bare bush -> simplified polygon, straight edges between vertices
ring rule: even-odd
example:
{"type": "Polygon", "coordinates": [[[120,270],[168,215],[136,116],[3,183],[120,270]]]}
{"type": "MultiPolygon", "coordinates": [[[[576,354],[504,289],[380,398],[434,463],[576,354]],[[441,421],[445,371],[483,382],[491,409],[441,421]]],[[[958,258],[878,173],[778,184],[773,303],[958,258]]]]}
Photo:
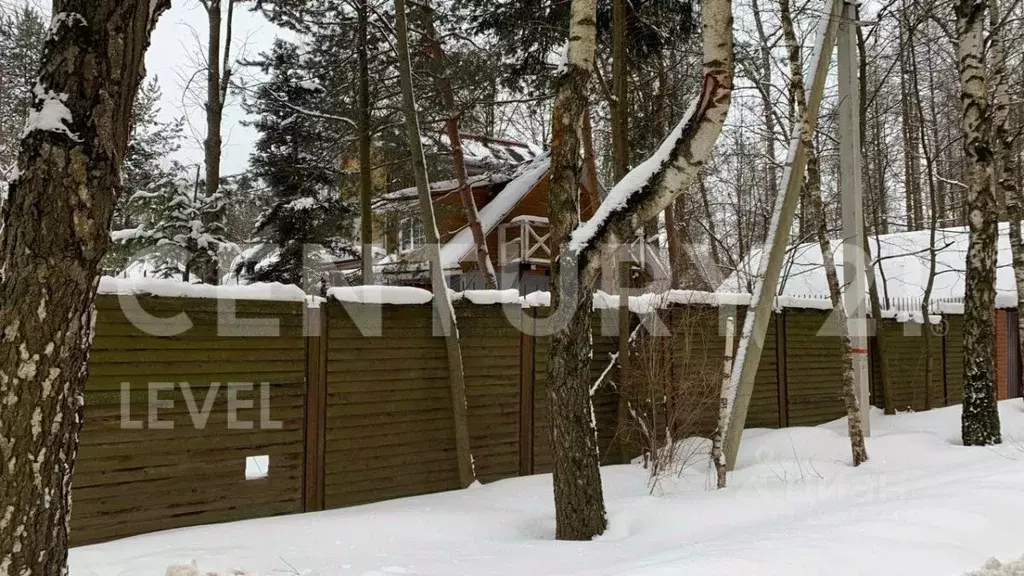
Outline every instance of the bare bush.
{"type": "MultiPolygon", "coordinates": [[[[628,414],[624,421],[620,421],[617,438],[631,447],[630,452],[641,458],[650,475],[650,489],[654,491],[663,478],[681,474],[684,469],[709,455],[711,446],[707,440],[715,430],[722,375],[722,355],[725,340],[719,333],[718,310],[713,308],[675,307],[650,313],[658,314],[667,330],[655,331],[641,329],[633,341],[628,366],[618,390],[626,399],[628,414]]],[[[650,325],[657,324],[649,317],[644,320],[650,325]]]]}

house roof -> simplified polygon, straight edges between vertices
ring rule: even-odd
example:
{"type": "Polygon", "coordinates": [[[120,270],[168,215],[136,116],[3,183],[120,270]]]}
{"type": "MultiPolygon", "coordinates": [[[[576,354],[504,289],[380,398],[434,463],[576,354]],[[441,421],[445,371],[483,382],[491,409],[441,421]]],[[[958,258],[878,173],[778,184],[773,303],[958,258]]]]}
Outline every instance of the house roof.
{"type": "MultiPolygon", "coordinates": [[[[550,164],[549,154],[543,153],[527,163],[520,166],[505,185],[478,213],[481,226],[485,235],[493,231],[542,179],[548,172],[550,164]]],[[[470,227],[466,225],[456,231],[453,237],[441,247],[441,262],[444,269],[458,268],[461,262],[467,258],[475,248],[470,227]]],[[[425,258],[420,249],[403,255],[390,255],[377,263],[381,265],[390,265],[405,261],[420,261],[425,258]]]]}
{"type": "MultiPolygon", "coordinates": [[[[512,169],[516,166],[533,159],[543,153],[542,148],[534,144],[507,139],[468,133],[460,133],[465,165],[470,169],[492,171],[498,171],[512,169]]],[[[446,134],[442,133],[438,136],[436,144],[437,148],[445,153],[450,153],[450,142],[446,134]]]]}
{"type": "MultiPolygon", "coordinates": [[[[384,194],[374,201],[372,208],[386,208],[416,200],[418,193],[417,188],[413,186],[384,194]]],[[[494,184],[502,184],[510,180],[510,176],[503,173],[488,173],[475,176],[469,176],[468,181],[471,189],[484,188],[494,184]]],[[[430,188],[432,199],[437,200],[444,197],[458,189],[458,180],[445,180],[430,183],[430,188]]]]}
{"type": "MultiPolygon", "coordinates": [[[[546,153],[535,158],[530,162],[520,167],[501,191],[487,204],[479,210],[479,220],[485,235],[490,233],[547,174],[550,166],[550,156],[546,153]]],[[[476,248],[469,225],[462,228],[446,243],[441,248],[440,255],[443,269],[456,268],[476,248]]]]}
{"type": "MultiPolygon", "coordinates": [[[[929,277],[931,244],[930,229],[869,237],[872,259],[881,264],[874,270],[880,297],[888,296],[891,302],[901,299],[921,301],[929,277]]],[[[936,274],[931,296],[932,300],[952,302],[961,301],[965,294],[966,257],[970,232],[965,226],[935,230],[936,274]]],[[[816,242],[796,245],[789,248],[780,279],[780,295],[798,297],[827,297],[829,293],[825,277],[821,252],[816,242]]],[[[999,223],[996,289],[998,307],[1016,307],[1016,291],[1008,236],[1009,228],[1008,223],[999,223]]],[[[718,289],[722,292],[747,292],[758,272],[762,250],[755,250],[745,261],[739,270],[731,274],[718,289]]],[[[843,284],[842,251],[840,241],[835,238],[832,243],[833,258],[836,264],[839,281],[843,284]]]]}

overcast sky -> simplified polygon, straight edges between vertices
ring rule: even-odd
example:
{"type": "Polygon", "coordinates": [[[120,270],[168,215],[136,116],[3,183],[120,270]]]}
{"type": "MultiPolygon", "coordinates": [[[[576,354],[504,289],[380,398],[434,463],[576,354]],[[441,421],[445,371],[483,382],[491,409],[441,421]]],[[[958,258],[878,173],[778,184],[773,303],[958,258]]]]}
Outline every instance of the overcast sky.
{"type": "MultiPolygon", "coordinates": [[[[158,76],[163,91],[162,118],[167,120],[184,115],[194,128],[186,127],[187,140],[183,145],[180,160],[186,163],[201,162],[203,157],[201,140],[206,131],[203,110],[183,96],[183,88],[197,69],[192,54],[197,51],[196,36],[205,45],[207,30],[206,15],[197,0],[174,0],[171,8],[160,20],[153,35],[151,46],[146,55],[147,77],[158,76]]],[[[245,170],[256,134],[254,129],[240,125],[240,121],[245,115],[240,105],[240,96],[229,98],[228,106],[225,110],[222,172],[225,176],[239,173],[245,170]]],[[[236,7],[232,48],[232,60],[236,59],[241,51],[251,57],[270,47],[276,34],[282,32],[262,17],[243,8],[236,7]]],[[[199,90],[204,91],[205,72],[195,77],[199,90]]]]}

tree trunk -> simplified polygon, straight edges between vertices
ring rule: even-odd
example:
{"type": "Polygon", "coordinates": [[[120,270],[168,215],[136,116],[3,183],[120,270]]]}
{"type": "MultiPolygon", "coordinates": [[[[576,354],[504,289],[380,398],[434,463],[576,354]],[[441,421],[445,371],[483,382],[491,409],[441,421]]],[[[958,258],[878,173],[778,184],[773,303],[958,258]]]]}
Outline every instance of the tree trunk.
{"type": "Polygon", "coordinates": [[[917,230],[923,228],[923,217],[921,208],[920,179],[919,162],[917,157],[919,148],[917,124],[919,120],[912,105],[912,81],[908,53],[914,49],[912,44],[908,39],[910,32],[904,2],[904,9],[900,16],[899,29],[899,53],[902,132],[904,147],[904,187],[907,230],[917,230]]]}
{"type": "Polygon", "coordinates": [[[626,0],[612,0],[612,85],[613,99],[610,107],[611,113],[613,156],[613,174],[615,182],[619,182],[629,171],[629,131],[628,68],[626,40],[627,28],[627,17],[626,0]]]}
{"type": "Polygon", "coordinates": [[[45,48],[29,130],[22,140],[18,165],[21,176],[12,183],[3,215],[0,328],[0,394],[5,400],[0,426],[0,457],[5,464],[0,499],[7,511],[0,517],[0,573],[45,576],[66,574],[72,475],[78,447],[100,263],[110,244],[109,228],[120,187],[120,167],[126,150],[135,95],[144,72],[144,54],[157,18],[170,4],[168,0],[54,0],[53,12],[74,15],[57,23],[45,48]]]}
{"type": "Polygon", "coordinates": [[[461,201],[474,241],[477,267],[484,280],[487,289],[498,289],[498,284],[495,269],[489,255],[485,234],[481,225],[476,204],[468,178],[461,141],[459,113],[455,100],[454,93],[444,60],[444,50],[434,28],[433,8],[430,0],[419,0],[419,4],[423,9],[423,19],[424,39],[428,49],[432,73],[437,90],[441,96],[445,111],[445,128],[451,148],[454,175],[458,184],[461,201]]]}
{"type": "MultiPolygon", "coordinates": [[[[554,320],[564,327],[552,335],[548,370],[551,441],[554,463],[553,483],[556,514],[556,538],[563,540],[588,540],[602,533],[607,525],[599,467],[596,431],[593,425],[593,408],[589,391],[589,369],[591,354],[592,285],[581,285],[575,263],[566,259],[572,254],[563,247],[552,267],[551,302],[555,311],[554,320]],[[572,316],[562,322],[565,311],[572,316]]],[[[549,217],[552,246],[563,246],[574,228],[579,224],[579,191],[583,175],[580,129],[588,106],[588,87],[594,62],[596,6],[595,0],[573,0],[570,25],[567,69],[558,80],[553,110],[549,217]]]]}
{"type": "Polygon", "coordinates": [[[701,89],[687,113],[654,155],[637,168],[644,178],[624,178],[610,192],[591,219],[576,228],[580,168],[578,126],[585,111],[588,82],[594,63],[596,6],[594,0],[573,0],[567,70],[559,79],[554,103],[550,193],[550,214],[553,241],[561,250],[552,272],[553,321],[559,329],[552,332],[549,368],[550,397],[555,476],[556,535],[562,539],[590,539],[606,526],[588,377],[591,354],[590,316],[592,312],[592,291],[603,256],[618,247],[621,241],[632,237],[643,224],[656,217],[697,178],[700,167],[708,158],[718,138],[731,103],[733,80],[733,44],[731,2],[727,0],[703,0],[701,11],[703,23],[703,77],[701,89]]]}
{"type": "Polygon", "coordinates": [[[210,0],[206,6],[208,21],[207,92],[206,114],[207,124],[207,133],[204,145],[206,172],[206,192],[209,197],[215,194],[219,188],[221,148],[222,144],[221,131],[223,107],[220,99],[221,84],[220,52],[222,19],[221,10],[221,0],[210,0]]]}
{"type": "Polygon", "coordinates": [[[719,401],[718,426],[712,440],[712,458],[716,471],[716,485],[718,489],[726,488],[727,479],[727,464],[723,448],[725,432],[728,428],[731,414],[729,401],[732,396],[730,388],[732,371],[734,342],[734,329],[735,319],[730,315],[726,318],[725,339],[725,347],[723,363],[723,377],[720,390],[719,401]]]}
{"type": "Polygon", "coordinates": [[[1015,153],[1015,132],[1011,124],[1010,111],[1011,106],[1006,49],[1002,31],[999,6],[997,0],[988,0],[990,27],[990,44],[989,53],[992,62],[993,108],[992,114],[993,180],[996,196],[1004,199],[1009,231],[1009,237],[1017,296],[1018,358],[1024,358],[1024,340],[1020,337],[1024,332],[1024,241],[1021,230],[1022,218],[1020,192],[1017,188],[1017,165],[1015,153]]]}
{"type": "Polygon", "coordinates": [[[855,387],[852,344],[840,285],[828,235],[826,216],[821,196],[821,185],[816,153],[812,136],[813,128],[809,121],[800,52],[801,48],[796,36],[788,0],[779,0],[781,25],[788,50],[791,79],[790,84],[796,106],[797,119],[805,124],[801,137],[807,154],[807,171],[803,189],[804,203],[810,213],[823,261],[826,278],[833,307],[831,316],[839,332],[843,365],[842,396],[846,409],[853,464],[857,466],[868,460],[862,427],[861,410],[855,387]]]}
{"type": "Polygon", "coordinates": [[[957,47],[962,106],[961,127],[963,135],[968,190],[967,205],[969,212],[969,243],[966,266],[966,288],[964,318],[964,399],[962,413],[962,439],[965,446],[999,444],[1001,439],[996,393],[994,354],[995,274],[996,261],[997,207],[991,180],[992,156],[989,131],[991,123],[984,53],[985,0],[958,0],[955,5],[957,21],[957,47]]]}
{"type": "Polygon", "coordinates": [[[407,18],[405,0],[395,0],[396,21],[395,26],[403,103],[408,142],[421,212],[428,255],[435,316],[445,337],[455,429],[456,453],[461,487],[468,487],[475,480],[470,449],[463,361],[455,313],[448,290],[440,257],[439,235],[436,227],[415,103],[409,47],[407,18]]]}
{"type": "MultiPolygon", "coordinates": [[[[222,0],[210,0],[204,3],[208,18],[207,102],[206,106],[207,134],[204,144],[206,175],[205,185],[207,198],[211,198],[218,193],[221,174],[222,135],[223,112],[230,76],[229,60],[233,14],[235,0],[228,0],[227,36],[223,53],[221,53],[222,23],[222,0]]],[[[219,276],[218,266],[215,259],[203,259],[206,266],[203,280],[209,283],[216,283],[219,276]]]]}
{"type": "Polygon", "coordinates": [[[932,331],[930,321],[930,301],[937,271],[936,235],[938,226],[938,208],[934,173],[934,160],[924,125],[923,106],[917,78],[919,73],[916,53],[913,50],[913,29],[908,33],[908,42],[911,47],[909,57],[912,83],[913,105],[916,116],[919,120],[918,126],[921,149],[924,157],[928,188],[929,210],[929,264],[928,275],[922,298],[921,308],[925,353],[924,362],[925,409],[930,411],[933,407],[932,377],[934,370],[934,355],[932,349],[932,331]]]}
{"type": "Polygon", "coordinates": [[[360,206],[361,272],[363,285],[374,284],[373,261],[373,223],[371,207],[373,186],[372,169],[369,82],[369,49],[368,40],[369,0],[360,0],[357,8],[358,66],[358,90],[357,107],[359,139],[359,176],[360,206]]]}

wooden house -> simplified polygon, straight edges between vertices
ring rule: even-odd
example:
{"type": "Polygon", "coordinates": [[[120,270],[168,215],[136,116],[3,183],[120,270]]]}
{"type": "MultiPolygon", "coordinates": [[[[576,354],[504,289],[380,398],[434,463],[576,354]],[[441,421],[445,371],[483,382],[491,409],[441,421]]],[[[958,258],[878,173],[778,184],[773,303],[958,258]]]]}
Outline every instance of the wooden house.
{"type": "MultiPolygon", "coordinates": [[[[549,201],[549,156],[542,154],[518,166],[511,174],[485,173],[470,178],[470,184],[492,261],[499,276],[500,289],[516,288],[524,293],[547,289],[552,255],[548,222],[549,201]]],[[[415,187],[386,195],[375,207],[381,233],[376,240],[390,254],[376,265],[383,283],[427,286],[425,242],[415,187]]],[[[441,260],[451,287],[457,290],[484,288],[484,284],[477,269],[475,247],[456,181],[432,183],[431,192],[441,246],[441,260]]],[[[599,201],[596,179],[590,178],[592,186],[581,189],[581,214],[585,219],[592,214],[599,201]]]]}

